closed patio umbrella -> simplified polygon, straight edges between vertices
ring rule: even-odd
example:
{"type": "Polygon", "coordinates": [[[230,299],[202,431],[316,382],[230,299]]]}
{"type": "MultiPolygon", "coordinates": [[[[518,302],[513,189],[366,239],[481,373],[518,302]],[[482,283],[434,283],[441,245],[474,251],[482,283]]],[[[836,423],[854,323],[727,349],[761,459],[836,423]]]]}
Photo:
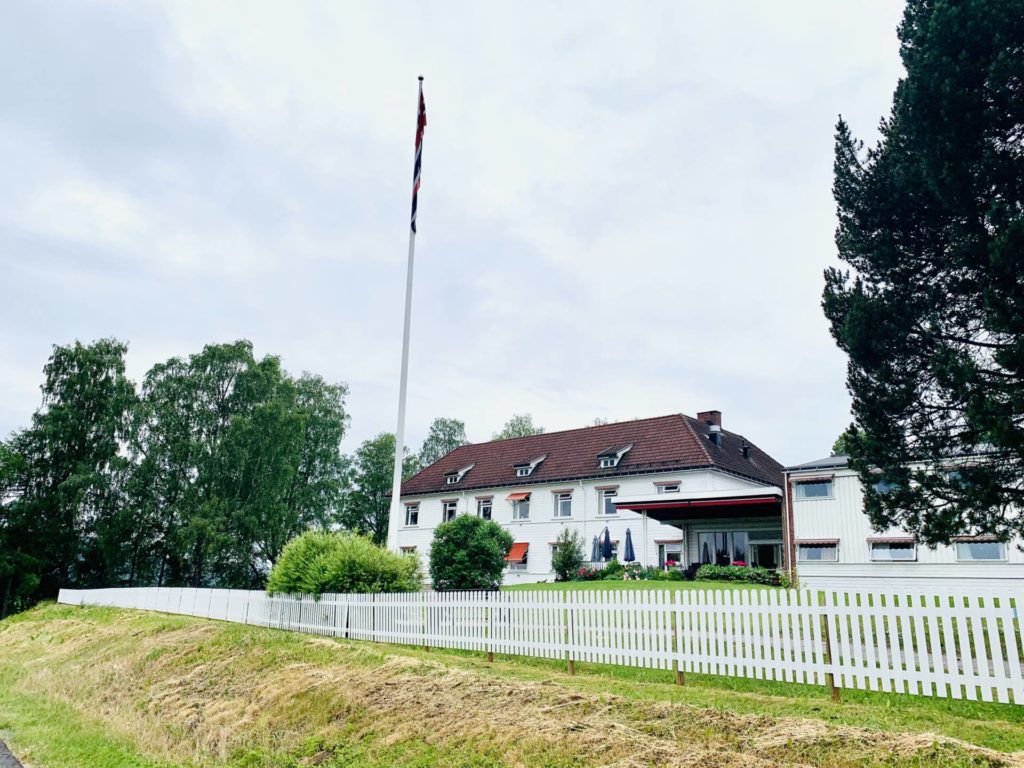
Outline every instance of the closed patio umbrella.
{"type": "Polygon", "coordinates": [[[610,560],[612,557],[612,542],[611,542],[609,529],[606,527],[602,534],[601,551],[601,555],[604,560],[610,560]]]}
{"type": "Polygon", "coordinates": [[[600,560],[600,548],[598,536],[594,534],[593,538],[591,555],[590,562],[596,562],[600,560]]]}
{"type": "Polygon", "coordinates": [[[624,558],[625,562],[630,563],[636,560],[630,529],[628,527],[626,531],[625,543],[624,558]]]}

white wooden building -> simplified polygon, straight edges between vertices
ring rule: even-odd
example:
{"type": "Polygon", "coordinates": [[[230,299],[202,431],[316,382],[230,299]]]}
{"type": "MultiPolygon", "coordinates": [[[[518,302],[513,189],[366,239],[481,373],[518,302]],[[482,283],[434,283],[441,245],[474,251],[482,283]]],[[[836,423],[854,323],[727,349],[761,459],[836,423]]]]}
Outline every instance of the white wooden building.
{"type": "Polygon", "coordinates": [[[801,586],[813,588],[890,588],[897,586],[1004,588],[1024,588],[1024,553],[1021,549],[1021,541],[999,542],[990,537],[964,537],[947,546],[932,548],[920,545],[905,532],[897,529],[879,532],[873,530],[863,509],[862,484],[857,474],[847,466],[847,456],[832,456],[786,469],[786,495],[785,536],[791,543],[790,557],[801,586]]]}
{"type": "Polygon", "coordinates": [[[680,414],[463,446],[403,483],[401,517],[390,521],[388,543],[390,549],[419,557],[426,567],[435,526],[460,514],[473,514],[498,522],[509,530],[515,542],[509,557],[504,583],[554,581],[551,564],[554,544],[562,528],[574,527],[585,541],[584,554],[589,561],[595,539],[608,527],[617,559],[623,559],[626,530],[631,532],[637,562],[648,565],[746,562],[771,567],[785,567],[782,516],[782,466],[740,435],[723,430],[720,411],[707,411],[692,417],[680,414]]]}

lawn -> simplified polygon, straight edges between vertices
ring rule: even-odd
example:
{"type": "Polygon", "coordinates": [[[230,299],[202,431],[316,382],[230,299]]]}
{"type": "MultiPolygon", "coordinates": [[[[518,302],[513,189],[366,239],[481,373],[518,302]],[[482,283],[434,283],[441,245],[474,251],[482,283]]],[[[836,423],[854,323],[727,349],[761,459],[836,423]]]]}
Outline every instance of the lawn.
{"type": "Polygon", "coordinates": [[[693,581],[625,580],[604,581],[547,582],[540,583],[509,585],[501,588],[505,591],[546,591],[595,590],[599,591],[620,590],[727,590],[772,589],[763,585],[722,581],[693,581]]]}
{"type": "Polygon", "coordinates": [[[509,768],[520,765],[571,768],[593,765],[786,765],[839,766],[996,766],[1010,764],[1006,752],[1024,750],[1024,707],[844,691],[844,703],[832,705],[824,688],[689,675],[684,686],[674,685],[672,672],[583,664],[569,677],[562,662],[499,656],[489,664],[483,654],[354,642],[157,613],[47,605],[0,623],[0,736],[34,768],[196,768],[294,768],[298,766],[509,768]]]}

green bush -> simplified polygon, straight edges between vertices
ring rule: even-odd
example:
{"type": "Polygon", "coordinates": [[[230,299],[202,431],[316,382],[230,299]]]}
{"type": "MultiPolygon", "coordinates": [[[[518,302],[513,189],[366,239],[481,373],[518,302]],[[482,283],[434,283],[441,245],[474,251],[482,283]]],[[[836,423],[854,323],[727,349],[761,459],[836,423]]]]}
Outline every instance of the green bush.
{"type": "Polygon", "coordinates": [[[622,580],[626,568],[616,558],[608,562],[600,572],[599,580],[622,580]]]}
{"type": "Polygon", "coordinates": [[[435,590],[471,590],[494,589],[500,586],[506,563],[505,559],[513,543],[512,535],[498,524],[475,516],[461,515],[449,522],[443,523],[436,528],[430,554],[430,574],[435,590]]]}
{"type": "Polygon", "coordinates": [[[307,531],[287,543],[270,573],[267,585],[267,593],[307,594],[318,595],[328,593],[411,592],[421,589],[422,579],[417,558],[394,553],[374,544],[369,538],[348,532],[307,531]]]}
{"type": "Polygon", "coordinates": [[[774,570],[762,568],[743,566],[722,566],[710,564],[704,564],[696,571],[696,580],[744,582],[774,586],[779,586],[782,582],[780,573],[774,570]]]}
{"type": "Polygon", "coordinates": [[[576,575],[583,564],[583,547],[584,543],[581,534],[574,529],[566,527],[561,530],[556,538],[556,549],[552,559],[552,568],[556,575],[556,581],[569,581],[576,575]]]}

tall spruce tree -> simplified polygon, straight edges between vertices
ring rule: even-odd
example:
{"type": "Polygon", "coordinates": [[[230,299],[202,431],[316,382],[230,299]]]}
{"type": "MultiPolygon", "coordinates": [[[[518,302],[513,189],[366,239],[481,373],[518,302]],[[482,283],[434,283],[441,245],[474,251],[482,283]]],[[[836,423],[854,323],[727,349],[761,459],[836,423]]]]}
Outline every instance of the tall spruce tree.
{"type": "Polygon", "coordinates": [[[852,270],[828,269],[822,305],[837,343],[849,355],[848,378],[855,420],[844,443],[865,486],[865,509],[875,527],[901,526],[929,544],[945,543],[957,534],[993,534],[1004,539],[1024,532],[1024,423],[1024,3],[1018,0],[909,0],[898,32],[906,73],[895,90],[891,115],[882,121],[879,144],[865,152],[841,118],[837,126],[834,192],[840,218],[836,238],[840,257],[852,270]]]}

